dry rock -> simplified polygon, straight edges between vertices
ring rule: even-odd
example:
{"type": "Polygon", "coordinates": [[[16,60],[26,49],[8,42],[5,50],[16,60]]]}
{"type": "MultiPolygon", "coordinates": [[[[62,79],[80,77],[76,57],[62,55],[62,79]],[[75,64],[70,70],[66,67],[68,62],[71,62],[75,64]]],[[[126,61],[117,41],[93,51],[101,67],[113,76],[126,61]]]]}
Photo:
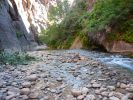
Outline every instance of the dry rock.
{"type": "Polygon", "coordinates": [[[91,85],[93,86],[91,87],[96,88],[100,88],[101,86],[101,84],[95,83],[91,85]]]}
{"type": "Polygon", "coordinates": [[[96,99],[94,95],[91,94],[86,96],[86,100],[95,100],[96,99]]]}
{"type": "Polygon", "coordinates": [[[21,89],[20,93],[21,91],[21,94],[28,95],[30,93],[30,89],[28,88],[25,88],[21,89]]]}
{"type": "Polygon", "coordinates": [[[85,87],[83,87],[82,90],[82,94],[87,94],[89,91],[89,89],[85,87]]]}
{"type": "Polygon", "coordinates": [[[36,81],[38,77],[37,76],[36,74],[33,74],[29,76],[26,78],[30,81],[36,81]]]}
{"type": "Polygon", "coordinates": [[[22,83],[22,86],[26,88],[27,88],[31,87],[31,83],[29,82],[26,82],[22,83]]]}
{"type": "Polygon", "coordinates": [[[127,85],[123,83],[121,83],[120,86],[120,88],[124,89],[127,88],[127,85]]]}
{"type": "Polygon", "coordinates": [[[84,95],[81,95],[77,97],[77,100],[83,100],[84,99],[84,95]]]}
{"type": "Polygon", "coordinates": [[[72,89],[71,92],[74,97],[76,97],[82,94],[82,91],[78,89],[72,89]]]}
{"type": "Polygon", "coordinates": [[[119,98],[112,96],[114,97],[110,97],[109,100],[121,100],[119,98]]]}

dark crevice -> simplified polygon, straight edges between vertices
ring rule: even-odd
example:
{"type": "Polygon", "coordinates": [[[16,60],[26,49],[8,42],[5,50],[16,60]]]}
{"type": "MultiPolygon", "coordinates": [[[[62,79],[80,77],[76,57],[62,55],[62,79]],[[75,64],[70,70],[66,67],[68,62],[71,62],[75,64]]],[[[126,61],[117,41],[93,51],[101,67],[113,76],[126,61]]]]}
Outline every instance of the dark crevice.
{"type": "Polygon", "coordinates": [[[10,7],[9,12],[9,14],[12,20],[14,21],[18,21],[19,19],[19,15],[17,7],[15,2],[13,1],[15,0],[11,0],[11,2],[13,6],[13,7],[14,8],[10,7]]]}

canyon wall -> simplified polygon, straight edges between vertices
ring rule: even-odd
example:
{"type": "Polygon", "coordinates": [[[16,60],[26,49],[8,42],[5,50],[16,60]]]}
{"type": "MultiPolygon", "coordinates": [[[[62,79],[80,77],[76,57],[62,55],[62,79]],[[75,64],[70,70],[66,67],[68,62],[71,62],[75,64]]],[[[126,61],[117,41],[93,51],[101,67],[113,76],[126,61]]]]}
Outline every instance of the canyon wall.
{"type": "Polygon", "coordinates": [[[48,2],[48,0],[1,0],[0,3],[0,49],[3,49],[8,50],[8,49],[17,51],[22,50],[33,50],[37,45],[37,39],[38,41],[37,34],[42,31],[40,30],[46,27],[47,21],[48,2]]]}

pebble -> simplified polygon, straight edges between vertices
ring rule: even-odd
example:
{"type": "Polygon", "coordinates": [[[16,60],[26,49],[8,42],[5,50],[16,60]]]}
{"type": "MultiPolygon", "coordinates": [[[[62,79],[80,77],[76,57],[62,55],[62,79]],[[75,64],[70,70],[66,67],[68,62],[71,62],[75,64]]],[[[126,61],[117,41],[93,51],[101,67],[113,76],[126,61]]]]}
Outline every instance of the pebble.
{"type": "Polygon", "coordinates": [[[82,91],[78,89],[73,89],[72,88],[71,93],[74,97],[76,97],[82,94],[82,91]]]}
{"type": "Polygon", "coordinates": [[[59,82],[62,82],[63,80],[63,79],[59,77],[60,78],[55,79],[59,82]]]}
{"type": "Polygon", "coordinates": [[[133,93],[131,93],[128,95],[128,99],[129,99],[133,100],[133,93]]]}
{"type": "Polygon", "coordinates": [[[0,82],[0,88],[3,88],[3,84],[4,83],[0,82]]]}
{"type": "Polygon", "coordinates": [[[87,94],[89,91],[89,89],[85,87],[83,87],[82,90],[82,94],[87,94]]]}
{"type": "Polygon", "coordinates": [[[121,100],[119,98],[112,96],[114,97],[110,97],[109,100],[121,100]]]}
{"type": "Polygon", "coordinates": [[[96,80],[91,80],[91,84],[96,83],[96,80]]]}
{"type": "Polygon", "coordinates": [[[108,96],[109,94],[109,92],[105,91],[106,92],[102,92],[101,95],[104,96],[108,96]]]}
{"type": "Polygon", "coordinates": [[[27,88],[31,87],[31,83],[29,82],[26,82],[22,83],[22,86],[26,88],[27,88]]]}
{"type": "Polygon", "coordinates": [[[73,96],[71,95],[67,95],[66,98],[66,100],[73,100],[73,96]]]}
{"type": "Polygon", "coordinates": [[[95,83],[91,85],[93,86],[91,87],[96,88],[100,88],[101,86],[101,84],[95,83]]]}
{"type": "Polygon", "coordinates": [[[21,95],[20,97],[19,95],[19,100],[28,100],[30,98],[26,95],[21,95]]]}
{"type": "Polygon", "coordinates": [[[39,94],[36,92],[32,93],[30,93],[29,96],[30,99],[35,99],[39,98],[39,94]]]}
{"type": "Polygon", "coordinates": [[[120,86],[120,88],[124,89],[127,88],[127,85],[123,83],[121,83],[120,86]]]}
{"type": "Polygon", "coordinates": [[[84,99],[84,95],[81,95],[77,97],[77,100],[83,100],[84,99]]]}
{"type": "Polygon", "coordinates": [[[29,76],[26,78],[30,81],[36,81],[37,79],[37,75],[35,74],[33,74],[29,76]]]}
{"type": "Polygon", "coordinates": [[[56,93],[56,90],[55,89],[51,89],[50,92],[52,93],[56,93]]]}
{"type": "Polygon", "coordinates": [[[45,95],[44,100],[49,100],[49,98],[50,97],[46,96],[45,95]]]}
{"type": "Polygon", "coordinates": [[[125,89],[129,92],[133,92],[133,87],[129,87],[131,88],[127,88],[125,89]]]}
{"type": "Polygon", "coordinates": [[[119,81],[116,86],[118,89],[120,87],[121,83],[119,81]]]}
{"type": "Polygon", "coordinates": [[[28,95],[30,93],[30,89],[28,88],[22,88],[20,91],[21,94],[28,95]]]}
{"type": "Polygon", "coordinates": [[[115,86],[107,86],[108,89],[112,91],[114,91],[116,89],[115,86]]]}
{"type": "Polygon", "coordinates": [[[96,99],[94,95],[91,94],[86,96],[86,100],[95,100],[96,99]]]}
{"type": "Polygon", "coordinates": [[[110,97],[113,96],[117,97],[121,99],[121,97],[123,97],[125,95],[119,92],[110,92],[109,95],[110,97]]]}
{"type": "Polygon", "coordinates": [[[96,95],[97,94],[100,94],[102,92],[99,90],[95,90],[96,95]]]}
{"type": "Polygon", "coordinates": [[[16,97],[16,95],[14,94],[12,94],[8,96],[7,95],[6,100],[10,100],[16,97]]]}
{"type": "Polygon", "coordinates": [[[100,90],[102,92],[107,91],[107,88],[101,87],[100,90]]]}
{"type": "Polygon", "coordinates": [[[90,88],[93,86],[90,84],[89,84],[85,87],[90,88]]]}
{"type": "Polygon", "coordinates": [[[122,100],[128,100],[128,95],[124,95],[121,99],[122,100]]]}

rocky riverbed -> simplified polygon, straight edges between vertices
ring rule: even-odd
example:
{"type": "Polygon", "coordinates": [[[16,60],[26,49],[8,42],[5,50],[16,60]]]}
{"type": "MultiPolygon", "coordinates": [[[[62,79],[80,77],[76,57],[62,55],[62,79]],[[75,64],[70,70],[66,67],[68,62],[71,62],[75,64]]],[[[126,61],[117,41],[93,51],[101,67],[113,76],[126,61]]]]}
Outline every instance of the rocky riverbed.
{"type": "Polygon", "coordinates": [[[81,55],[77,52],[53,51],[36,51],[32,52],[29,52],[29,54],[38,58],[36,61],[32,61],[30,64],[26,65],[11,66],[9,65],[1,65],[0,70],[0,100],[133,100],[133,74],[128,72],[126,69],[113,67],[105,64],[101,62],[85,56],[81,55]]]}

